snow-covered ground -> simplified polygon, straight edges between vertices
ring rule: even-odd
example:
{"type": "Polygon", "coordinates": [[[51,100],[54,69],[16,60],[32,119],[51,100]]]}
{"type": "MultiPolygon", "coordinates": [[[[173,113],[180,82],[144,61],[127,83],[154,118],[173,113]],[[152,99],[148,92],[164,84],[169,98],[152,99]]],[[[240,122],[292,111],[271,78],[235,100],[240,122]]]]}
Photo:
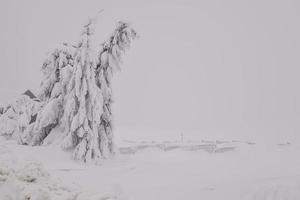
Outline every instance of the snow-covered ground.
{"type": "MultiPolygon", "coordinates": [[[[27,168],[42,177],[37,183],[29,182],[24,185],[36,184],[30,189],[38,187],[39,194],[41,199],[46,199],[45,192],[52,193],[48,199],[77,199],[96,200],[105,199],[138,200],[180,200],[184,199],[227,200],[300,200],[300,143],[257,143],[237,141],[216,141],[189,141],[185,142],[175,141],[144,141],[122,140],[120,151],[115,157],[105,161],[98,166],[79,163],[71,160],[69,152],[64,152],[57,146],[45,146],[33,147],[17,145],[14,141],[9,141],[2,139],[0,143],[0,189],[0,200],[6,200],[3,194],[11,193],[16,195],[19,186],[25,187],[18,182],[18,187],[12,186],[12,181],[1,181],[1,168],[3,180],[3,169],[5,165],[14,169],[15,179],[22,179],[27,168]],[[41,163],[42,167],[37,164],[31,164],[36,162],[41,163]]],[[[41,200],[36,196],[34,200],[41,200]]]]}

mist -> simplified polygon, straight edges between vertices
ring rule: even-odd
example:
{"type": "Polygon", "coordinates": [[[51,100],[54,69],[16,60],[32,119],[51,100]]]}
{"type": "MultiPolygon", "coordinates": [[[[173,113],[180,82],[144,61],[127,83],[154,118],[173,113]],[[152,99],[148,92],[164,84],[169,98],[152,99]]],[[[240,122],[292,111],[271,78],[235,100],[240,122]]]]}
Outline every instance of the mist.
{"type": "Polygon", "coordinates": [[[1,74],[0,85],[0,102],[7,102],[27,89],[37,92],[42,76],[40,69],[47,52],[54,46],[63,42],[76,43],[80,34],[81,26],[90,16],[94,16],[99,10],[104,9],[98,20],[97,30],[95,30],[95,42],[101,44],[113,30],[116,21],[123,20],[130,22],[138,32],[140,36],[124,59],[121,72],[115,73],[114,94],[115,98],[114,109],[115,127],[118,135],[136,133],[146,137],[158,134],[165,134],[175,138],[183,134],[187,137],[210,138],[218,139],[277,140],[292,141],[299,138],[300,120],[299,70],[300,59],[298,55],[300,48],[299,1],[273,1],[267,0],[253,1],[223,0],[201,1],[192,0],[184,1],[153,1],[143,2],[132,0],[119,2],[115,1],[40,1],[36,0],[22,1],[1,1],[0,12],[1,29],[0,36],[0,70],[1,74]]]}

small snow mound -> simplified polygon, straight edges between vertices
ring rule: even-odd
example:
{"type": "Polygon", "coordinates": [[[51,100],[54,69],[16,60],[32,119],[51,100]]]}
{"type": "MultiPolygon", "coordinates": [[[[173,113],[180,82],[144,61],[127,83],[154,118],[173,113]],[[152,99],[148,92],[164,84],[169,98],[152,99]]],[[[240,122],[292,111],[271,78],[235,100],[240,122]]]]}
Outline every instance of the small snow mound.
{"type": "Polygon", "coordinates": [[[40,163],[37,163],[31,162],[26,164],[25,165],[25,166],[16,173],[17,178],[20,180],[27,182],[33,182],[40,178],[45,178],[49,176],[48,172],[45,171],[40,163]]]}
{"type": "Polygon", "coordinates": [[[91,193],[83,190],[80,187],[73,184],[68,185],[64,184],[61,180],[53,177],[45,169],[42,164],[34,161],[22,161],[18,160],[14,153],[7,148],[7,146],[0,141],[0,200],[123,200],[127,199],[122,194],[120,187],[118,187],[111,193],[107,194],[91,193]]]}

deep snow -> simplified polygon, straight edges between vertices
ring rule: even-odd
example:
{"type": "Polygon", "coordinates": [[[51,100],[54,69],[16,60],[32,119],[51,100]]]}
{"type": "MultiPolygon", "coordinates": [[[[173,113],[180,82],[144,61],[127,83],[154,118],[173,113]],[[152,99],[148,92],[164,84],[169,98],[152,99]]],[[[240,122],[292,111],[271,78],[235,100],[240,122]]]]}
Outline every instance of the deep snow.
{"type": "MultiPolygon", "coordinates": [[[[64,152],[57,146],[43,146],[33,147],[17,145],[14,141],[9,141],[2,139],[1,144],[0,158],[2,162],[9,162],[15,159],[18,163],[39,162],[56,182],[67,186],[69,193],[84,195],[84,199],[107,199],[150,200],[169,200],[196,199],[215,200],[219,199],[226,200],[300,200],[300,159],[298,155],[300,148],[299,143],[272,143],[268,144],[236,141],[232,142],[194,141],[183,142],[167,141],[162,142],[154,141],[142,141],[124,140],[120,144],[120,153],[113,158],[105,161],[98,165],[89,165],[73,161],[69,152],[64,152]]],[[[53,194],[52,199],[59,198],[53,194]]],[[[0,186],[0,191],[6,189],[0,186]]]]}

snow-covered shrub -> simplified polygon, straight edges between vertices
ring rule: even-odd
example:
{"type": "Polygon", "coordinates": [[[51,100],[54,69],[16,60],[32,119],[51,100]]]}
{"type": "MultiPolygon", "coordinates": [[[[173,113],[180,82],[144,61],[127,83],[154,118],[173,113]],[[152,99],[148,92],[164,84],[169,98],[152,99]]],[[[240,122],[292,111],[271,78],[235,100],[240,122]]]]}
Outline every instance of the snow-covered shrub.
{"type": "Polygon", "coordinates": [[[0,116],[0,135],[10,137],[12,137],[14,134],[15,136],[18,131],[19,133],[18,124],[17,115],[15,113],[10,107],[7,111],[7,112],[0,116]]]}
{"type": "Polygon", "coordinates": [[[10,162],[1,162],[0,169],[0,199],[3,200],[39,200],[75,200],[79,192],[73,188],[65,185],[60,182],[62,181],[56,180],[51,178],[47,171],[43,168],[41,164],[33,162],[23,163],[17,162],[18,166],[6,165],[10,162]]]}
{"type": "Polygon", "coordinates": [[[32,99],[26,95],[20,95],[18,98],[14,99],[14,101],[5,107],[3,109],[3,113],[0,117],[0,135],[13,138],[19,140],[25,130],[30,123],[32,119],[37,113],[38,111],[41,107],[41,103],[37,101],[32,99]]]}
{"type": "Polygon", "coordinates": [[[15,173],[16,177],[20,180],[26,182],[32,182],[36,181],[40,178],[46,178],[49,176],[48,172],[45,171],[40,163],[30,162],[28,163],[27,163],[21,168],[16,172],[15,173]]]}
{"type": "Polygon", "coordinates": [[[113,191],[112,193],[104,194],[96,193],[92,193],[85,191],[81,188],[74,184],[66,184],[61,180],[51,176],[45,168],[41,164],[34,161],[27,161],[21,160],[0,141],[0,200],[89,200],[112,199],[116,200],[118,199],[122,199],[119,193],[113,191]]]}

